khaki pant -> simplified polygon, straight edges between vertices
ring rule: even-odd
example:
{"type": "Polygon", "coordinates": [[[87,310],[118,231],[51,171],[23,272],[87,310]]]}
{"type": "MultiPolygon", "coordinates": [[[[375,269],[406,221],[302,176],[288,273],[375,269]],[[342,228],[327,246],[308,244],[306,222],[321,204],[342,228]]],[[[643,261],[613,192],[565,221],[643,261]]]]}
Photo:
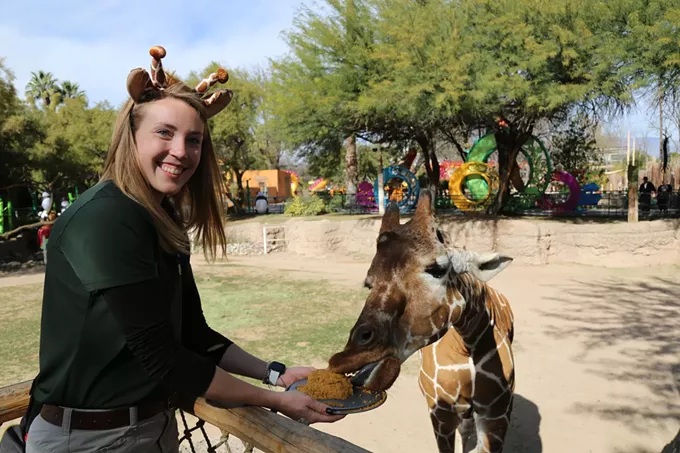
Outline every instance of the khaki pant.
{"type": "Polygon", "coordinates": [[[174,411],[162,412],[148,419],[124,427],[107,430],[70,430],[70,409],[65,409],[62,427],[53,425],[46,421],[40,416],[36,417],[30,426],[26,446],[26,453],[103,453],[107,452],[124,453],[178,453],[179,449],[178,440],[178,429],[174,411]]]}

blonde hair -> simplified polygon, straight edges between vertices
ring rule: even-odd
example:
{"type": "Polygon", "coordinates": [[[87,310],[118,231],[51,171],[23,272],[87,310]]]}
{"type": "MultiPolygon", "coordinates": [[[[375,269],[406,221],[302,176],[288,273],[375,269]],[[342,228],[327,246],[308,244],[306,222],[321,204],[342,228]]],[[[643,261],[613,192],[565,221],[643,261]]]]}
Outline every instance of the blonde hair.
{"type": "Polygon", "coordinates": [[[157,228],[161,247],[167,252],[179,252],[188,254],[190,250],[189,231],[195,231],[195,244],[202,246],[206,259],[214,261],[219,247],[225,255],[227,241],[224,229],[224,184],[212,143],[208,126],[205,107],[194,91],[180,82],[171,85],[162,91],[153,93],[141,103],[135,103],[132,99],[128,100],[119,113],[100,181],[112,180],[123,193],[145,207],[151,215],[157,228]],[[198,112],[205,124],[200,161],[193,175],[177,194],[169,198],[174,202],[174,212],[170,213],[154,200],[152,189],[142,172],[134,138],[134,134],[139,126],[144,113],[144,108],[148,103],[165,98],[172,98],[184,101],[198,112]]]}

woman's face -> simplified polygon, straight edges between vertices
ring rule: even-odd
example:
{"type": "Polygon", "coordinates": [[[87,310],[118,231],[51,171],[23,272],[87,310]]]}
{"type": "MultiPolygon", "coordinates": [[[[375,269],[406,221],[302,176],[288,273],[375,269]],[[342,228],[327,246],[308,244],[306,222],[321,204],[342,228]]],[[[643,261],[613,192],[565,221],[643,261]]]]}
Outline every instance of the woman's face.
{"type": "Polygon", "coordinates": [[[143,174],[156,193],[159,202],[167,195],[172,195],[178,193],[191,177],[195,171],[200,161],[203,137],[205,126],[198,112],[184,101],[172,98],[165,98],[160,100],[149,103],[143,107],[140,124],[134,135],[143,174]]]}

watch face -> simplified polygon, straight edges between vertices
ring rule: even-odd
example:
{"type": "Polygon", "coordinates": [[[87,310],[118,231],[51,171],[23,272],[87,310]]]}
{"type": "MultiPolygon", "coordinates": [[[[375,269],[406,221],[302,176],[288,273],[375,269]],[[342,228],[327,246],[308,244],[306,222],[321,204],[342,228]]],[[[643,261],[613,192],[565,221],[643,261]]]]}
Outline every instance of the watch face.
{"type": "Polygon", "coordinates": [[[286,368],[285,365],[279,362],[272,362],[270,365],[270,369],[276,371],[280,373],[282,373],[284,372],[286,368]]]}

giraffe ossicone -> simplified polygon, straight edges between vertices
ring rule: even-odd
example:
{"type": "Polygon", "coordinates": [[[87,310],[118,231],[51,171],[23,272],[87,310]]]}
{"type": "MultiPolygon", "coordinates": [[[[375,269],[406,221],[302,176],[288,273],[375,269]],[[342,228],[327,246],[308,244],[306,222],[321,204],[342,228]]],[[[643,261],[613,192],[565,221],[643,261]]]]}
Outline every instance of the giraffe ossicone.
{"type": "Polygon", "coordinates": [[[426,400],[440,452],[452,453],[456,430],[460,432],[464,443],[468,442],[473,433],[477,434],[477,451],[500,452],[509,425],[514,388],[513,314],[507,299],[486,283],[510,264],[513,259],[503,254],[486,252],[482,253],[450,248],[437,228],[431,205],[431,196],[426,192],[419,202],[413,218],[403,225],[400,221],[399,210],[389,206],[382,220],[376,244],[376,252],[366,276],[365,285],[369,290],[365,304],[350,334],[345,348],[331,357],[328,368],[338,373],[353,374],[352,383],[373,390],[387,390],[399,376],[402,363],[417,351],[421,352],[420,386],[426,400]]]}
{"type": "Polygon", "coordinates": [[[148,51],[152,58],[150,72],[140,68],[131,70],[127,79],[127,89],[131,99],[137,104],[158,99],[167,88],[172,85],[177,85],[183,90],[196,95],[201,101],[206,110],[206,117],[210,118],[222,111],[231,101],[233,97],[233,92],[227,89],[217,90],[213,92],[208,92],[211,87],[217,83],[226,83],[228,79],[228,72],[222,68],[206,77],[194,88],[190,88],[172,74],[166,73],[162,64],[162,59],[168,54],[162,46],[154,46],[148,51]]]}

